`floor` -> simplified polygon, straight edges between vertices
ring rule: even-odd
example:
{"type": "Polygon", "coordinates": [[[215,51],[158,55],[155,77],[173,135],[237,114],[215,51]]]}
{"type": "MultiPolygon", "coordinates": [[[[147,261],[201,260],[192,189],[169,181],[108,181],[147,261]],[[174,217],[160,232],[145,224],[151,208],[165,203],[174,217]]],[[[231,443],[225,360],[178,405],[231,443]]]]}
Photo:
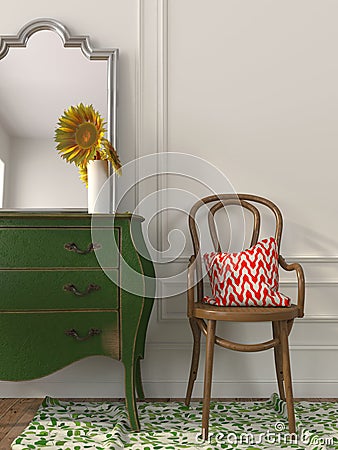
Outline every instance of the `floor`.
{"type": "Polygon", "coordinates": [[[37,409],[41,403],[42,399],[31,399],[27,398],[21,399],[5,399],[0,399],[0,450],[6,450],[10,449],[10,444],[24,429],[32,419],[37,409]]]}
{"type": "MultiPolygon", "coordinates": [[[[24,430],[35,414],[42,401],[42,398],[0,398],[0,450],[10,450],[10,445],[14,439],[16,437],[24,430]]],[[[338,401],[336,398],[309,398],[301,400],[314,401],[338,401]]],[[[183,399],[171,398],[158,398],[154,399],[147,399],[147,401],[183,401],[183,399]]],[[[249,401],[264,400],[262,399],[254,398],[246,399],[240,398],[242,399],[214,399],[221,401],[235,401],[233,400],[249,401]]],[[[109,400],[114,401],[123,401],[124,399],[106,399],[71,399],[82,401],[88,400],[95,401],[105,401],[109,400]]],[[[195,400],[202,400],[196,398],[195,400]]]]}

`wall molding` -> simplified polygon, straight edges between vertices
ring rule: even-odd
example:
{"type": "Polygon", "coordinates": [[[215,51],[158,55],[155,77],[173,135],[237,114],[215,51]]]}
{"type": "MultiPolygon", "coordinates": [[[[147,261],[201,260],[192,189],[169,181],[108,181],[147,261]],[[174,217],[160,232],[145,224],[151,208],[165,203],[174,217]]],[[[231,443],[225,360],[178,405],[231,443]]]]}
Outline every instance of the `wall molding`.
{"type": "MultiPolygon", "coordinates": [[[[328,316],[314,315],[310,315],[312,316],[305,317],[301,319],[296,319],[296,322],[300,321],[300,323],[305,324],[312,324],[316,323],[317,324],[321,323],[325,324],[332,323],[338,323],[338,315],[328,316]]],[[[173,314],[165,312],[164,313],[163,309],[159,315],[158,322],[161,323],[178,323],[182,324],[182,323],[187,321],[187,317],[184,316],[184,314],[173,314]]]]}
{"type": "MultiPolygon", "coordinates": [[[[136,60],[135,93],[135,159],[137,159],[141,156],[142,140],[142,117],[143,95],[143,79],[144,57],[144,5],[143,0],[137,0],[137,43],[136,60]]],[[[138,204],[140,199],[139,187],[137,184],[135,187],[135,199],[134,197],[135,206],[138,204]]],[[[135,173],[136,179],[139,179],[139,174],[135,173]]]]}
{"type": "MultiPolygon", "coordinates": [[[[286,256],[284,255],[285,260],[289,263],[297,262],[301,264],[338,264],[338,256],[327,256],[317,255],[319,256],[314,255],[310,256],[306,255],[286,256]]],[[[178,263],[184,263],[188,264],[191,255],[182,255],[172,259],[168,257],[163,257],[163,262],[169,262],[167,261],[178,263]]]]}
{"type": "Polygon", "coordinates": [[[303,264],[310,263],[308,264],[317,263],[323,263],[325,264],[338,263],[338,256],[322,256],[318,255],[309,256],[305,255],[302,255],[298,256],[290,256],[286,258],[287,261],[292,262],[298,262],[303,264]]]}
{"type": "MultiPolygon", "coordinates": [[[[157,82],[157,152],[164,154],[168,152],[168,0],[158,0],[158,17],[157,40],[158,75],[157,82]]],[[[157,246],[161,253],[164,246],[164,221],[163,214],[158,214],[157,219],[157,246]]],[[[167,187],[167,176],[159,175],[157,178],[157,192],[164,192],[167,187]]],[[[157,195],[157,211],[161,211],[163,206],[162,195],[157,195]]],[[[165,167],[157,167],[158,173],[166,172],[165,167]]],[[[167,212],[166,214],[166,223],[167,221],[167,212]]]]}
{"type": "Polygon", "coordinates": [[[158,72],[157,95],[158,102],[157,105],[157,151],[160,153],[166,153],[168,150],[168,0],[158,0],[158,34],[157,38],[158,62],[158,72]]]}
{"type": "MultiPolygon", "coordinates": [[[[255,384],[276,383],[275,379],[266,379],[260,378],[259,380],[243,379],[239,379],[218,380],[213,380],[212,384],[242,384],[246,383],[255,384]]],[[[67,382],[67,384],[76,386],[77,384],[84,385],[114,385],[121,386],[121,380],[103,381],[87,381],[82,382],[72,381],[67,382]]],[[[178,379],[174,380],[161,378],[161,380],[143,379],[143,384],[186,384],[188,379],[178,379]]],[[[64,385],[64,381],[53,381],[34,380],[30,381],[20,381],[20,385],[32,386],[35,385],[43,386],[56,385],[64,385]]],[[[325,384],[332,383],[338,385],[338,380],[334,379],[293,379],[293,383],[303,383],[307,384],[316,383],[325,384]]],[[[17,385],[19,382],[9,381],[1,381],[1,385],[17,385]]],[[[196,384],[203,383],[203,379],[196,379],[196,384]]]]}
{"type": "Polygon", "coordinates": [[[296,322],[300,321],[300,323],[338,323],[338,315],[322,315],[318,314],[320,315],[308,315],[300,319],[296,319],[295,318],[296,322]]]}
{"type": "MultiPolygon", "coordinates": [[[[173,343],[165,342],[147,342],[147,347],[149,351],[188,351],[190,352],[192,348],[192,341],[190,342],[171,342],[173,343]]],[[[338,351],[338,345],[311,345],[313,344],[294,345],[290,344],[290,351],[334,351],[334,352],[338,351]]],[[[205,344],[204,340],[201,344],[201,348],[204,352],[205,348],[205,344]]]]}
{"type": "MultiPolygon", "coordinates": [[[[157,309],[157,321],[160,323],[178,323],[182,324],[183,322],[187,322],[187,317],[185,313],[172,313],[166,309],[165,302],[159,301],[157,309]]],[[[307,324],[312,323],[310,324],[317,323],[315,324],[324,323],[326,324],[331,323],[338,323],[338,315],[323,315],[319,314],[317,315],[309,315],[299,319],[296,318],[295,321],[297,323],[307,324]]]]}
{"type": "MultiPolygon", "coordinates": [[[[174,322],[180,323],[185,322],[188,320],[185,312],[171,312],[167,310],[167,305],[170,300],[166,300],[158,299],[157,304],[157,320],[159,323],[163,322],[176,323],[174,322]]],[[[306,324],[311,323],[338,323],[338,314],[334,314],[330,315],[326,314],[310,314],[300,319],[296,317],[295,322],[300,323],[306,324]]],[[[319,285],[322,286],[322,283],[319,285]]]]}
{"type": "MultiPolygon", "coordinates": [[[[157,301],[157,321],[160,322],[181,323],[187,320],[185,312],[171,312],[167,309],[170,302],[170,292],[177,292],[172,290],[175,285],[180,287],[176,290],[181,294],[177,295],[185,295],[186,289],[186,282],[173,282],[166,280],[159,285],[159,293],[160,297],[157,301]],[[164,285],[168,286],[169,295],[164,292],[164,285]]],[[[338,323],[338,315],[334,314],[330,315],[326,314],[310,314],[301,319],[296,319],[296,321],[300,320],[303,323],[338,323]]],[[[318,287],[323,288],[338,287],[338,280],[311,280],[306,282],[306,288],[318,287]]],[[[297,280],[291,281],[285,281],[281,280],[279,284],[283,287],[297,288],[297,280]]],[[[208,286],[208,282],[204,283],[206,289],[208,286]]]]}

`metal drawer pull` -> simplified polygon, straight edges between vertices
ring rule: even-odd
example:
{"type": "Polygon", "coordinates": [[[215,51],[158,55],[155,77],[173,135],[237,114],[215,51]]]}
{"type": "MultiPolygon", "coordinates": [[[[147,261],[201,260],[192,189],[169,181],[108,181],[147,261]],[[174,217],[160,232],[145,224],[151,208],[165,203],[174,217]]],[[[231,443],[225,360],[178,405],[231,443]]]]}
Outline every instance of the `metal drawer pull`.
{"type": "Polygon", "coordinates": [[[72,292],[74,295],[83,297],[91,293],[91,292],[100,290],[102,288],[98,285],[94,284],[89,284],[86,289],[86,290],[82,292],[77,289],[75,285],[71,284],[67,284],[63,286],[63,290],[66,291],[72,292]]]}
{"type": "Polygon", "coordinates": [[[89,339],[94,336],[99,335],[102,333],[102,330],[98,329],[91,328],[88,332],[87,336],[81,337],[80,337],[75,329],[65,330],[65,334],[68,336],[72,337],[78,341],[85,341],[89,339]]]}
{"type": "Polygon", "coordinates": [[[73,243],[66,243],[64,246],[65,249],[69,251],[72,251],[78,254],[85,255],[90,253],[93,251],[101,248],[101,245],[97,243],[91,243],[89,244],[87,249],[86,250],[82,250],[78,248],[78,247],[75,243],[71,242],[73,243]]]}

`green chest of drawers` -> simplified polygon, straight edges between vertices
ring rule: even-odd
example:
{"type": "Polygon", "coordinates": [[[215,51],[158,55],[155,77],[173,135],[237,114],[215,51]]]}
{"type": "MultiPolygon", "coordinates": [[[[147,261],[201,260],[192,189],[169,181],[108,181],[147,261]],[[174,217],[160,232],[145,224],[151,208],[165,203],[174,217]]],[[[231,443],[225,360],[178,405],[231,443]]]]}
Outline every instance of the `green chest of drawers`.
{"type": "Polygon", "coordinates": [[[153,265],[149,259],[142,235],[141,224],[142,218],[126,214],[95,216],[93,223],[91,215],[75,212],[60,213],[54,212],[11,212],[1,211],[0,219],[0,379],[18,381],[42,377],[62,368],[79,359],[94,355],[104,355],[123,362],[125,370],[125,390],[126,404],[132,429],[140,429],[135,400],[135,392],[140,398],[144,397],[141,380],[140,361],[144,356],[146,331],[153,303],[155,285],[153,265]]]}

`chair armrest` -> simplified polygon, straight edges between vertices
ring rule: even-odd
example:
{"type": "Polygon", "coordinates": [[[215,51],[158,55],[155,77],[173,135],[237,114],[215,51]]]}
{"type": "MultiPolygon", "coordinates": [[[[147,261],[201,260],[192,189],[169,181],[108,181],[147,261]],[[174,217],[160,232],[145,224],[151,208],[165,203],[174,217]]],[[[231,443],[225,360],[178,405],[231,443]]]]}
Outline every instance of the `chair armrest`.
{"type": "Polygon", "coordinates": [[[279,256],[279,263],[282,268],[287,271],[296,271],[298,284],[298,295],[297,299],[298,313],[298,317],[303,317],[304,315],[304,310],[305,288],[305,281],[304,272],[302,266],[298,263],[296,263],[288,264],[285,260],[280,254],[279,256]]]}
{"type": "Polygon", "coordinates": [[[192,317],[193,310],[195,301],[194,296],[194,285],[195,259],[195,255],[192,255],[189,260],[189,263],[187,271],[187,314],[189,318],[192,317]]]}

